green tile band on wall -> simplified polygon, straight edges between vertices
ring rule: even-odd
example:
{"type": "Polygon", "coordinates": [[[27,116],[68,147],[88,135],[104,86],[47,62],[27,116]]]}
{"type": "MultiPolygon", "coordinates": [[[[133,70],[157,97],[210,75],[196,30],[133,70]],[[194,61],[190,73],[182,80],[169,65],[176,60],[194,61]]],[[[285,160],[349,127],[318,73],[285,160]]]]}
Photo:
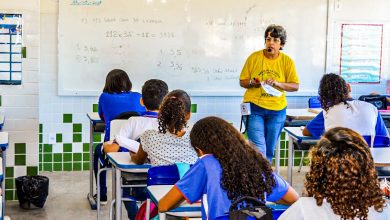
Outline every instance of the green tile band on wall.
{"type": "Polygon", "coordinates": [[[62,141],[62,134],[61,133],[57,133],[56,136],[56,143],[61,143],[62,141]]]}
{"type": "Polygon", "coordinates": [[[26,155],[15,155],[15,162],[14,160],[15,166],[25,166],[26,164],[26,155]]]}
{"type": "Polygon", "coordinates": [[[98,104],[93,104],[92,109],[93,112],[98,112],[98,104]]]}
{"type": "Polygon", "coordinates": [[[27,175],[29,176],[33,176],[38,175],[38,167],[36,166],[27,166],[27,175]]]}
{"type": "Polygon", "coordinates": [[[82,132],[82,124],[73,124],[73,130],[74,134],[76,132],[82,132]]]}
{"type": "Polygon", "coordinates": [[[72,123],[72,114],[63,114],[63,123],[72,123]]]}
{"type": "Polygon", "coordinates": [[[16,143],[14,144],[15,148],[15,154],[26,154],[26,143],[16,143]]]}
{"type": "Polygon", "coordinates": [[[191,104],[191,113],[196,113],[197,111],[197,104],[191,104]]]}

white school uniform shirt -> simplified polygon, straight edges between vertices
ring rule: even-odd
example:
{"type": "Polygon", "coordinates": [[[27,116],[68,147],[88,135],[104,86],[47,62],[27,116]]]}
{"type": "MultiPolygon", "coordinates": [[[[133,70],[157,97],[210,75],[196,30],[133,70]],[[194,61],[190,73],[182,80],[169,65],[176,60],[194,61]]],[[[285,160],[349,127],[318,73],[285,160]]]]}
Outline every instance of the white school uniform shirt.
{"type": "Polygon", "coordinates": [[[135,117],[130,117],[127,122],[123,125],[119,132],[119,133],[115,138],[115,140],[120,146],[125,148],[131,151],[136,153],[138,151],[140,143],[137,141],[144,132],[151,129],[154,130],[158,130],[158,119],[154,117],[150,117],[139,116],[135,117]]]}
{"type": "Polygon", "coordinates": [[[340,103],[332,107],[326,112],[324,110],[324,123],[325,131],[335,127],[346,127],[351,129],[362,135],[375,135],[376,131],[375,130],[378,114],[378,111],[376,107],[370,103],[362,101],[356,100],[347,101],[348,105],[340,103]]]}
{"type": "MultiPolygon", "coordinates": [[[[335,214],[332,209],[330,204],[325,200],[321,206],[316,205],[316,200],[312,197],[302,197],[288,208],[279,218],[279,220],[336,220],[340,220],[340,216],[335,214]]],[[[383,208],[383,212],[378,212],[372,207],[369,208],[368,216],[368,220],[390,220],[390,214],[389,203],[387,206],[383,208]]]]}

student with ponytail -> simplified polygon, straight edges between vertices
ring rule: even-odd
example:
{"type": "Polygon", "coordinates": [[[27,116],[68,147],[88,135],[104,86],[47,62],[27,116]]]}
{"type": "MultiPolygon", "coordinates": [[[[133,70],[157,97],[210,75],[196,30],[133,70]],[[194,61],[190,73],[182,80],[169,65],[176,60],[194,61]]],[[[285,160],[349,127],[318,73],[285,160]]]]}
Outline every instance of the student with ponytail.
{"type": "Polygon", "coordinates": [[[140,140],[141,140],[141,144],[137,153],[131,153],[132,161],[138,164],[143,164],[146,158],[149,158],[152,166],[170,165],[179,162],[194,164],[198,158],[194,149],[190,146],[189,129],[187,123],[190,118],[191,101],[189,96],[184,90],[173,90],[165,97],[159,111],[158,120],[159,125],[158,130],[149,130],[142,134],[140,140]]]}

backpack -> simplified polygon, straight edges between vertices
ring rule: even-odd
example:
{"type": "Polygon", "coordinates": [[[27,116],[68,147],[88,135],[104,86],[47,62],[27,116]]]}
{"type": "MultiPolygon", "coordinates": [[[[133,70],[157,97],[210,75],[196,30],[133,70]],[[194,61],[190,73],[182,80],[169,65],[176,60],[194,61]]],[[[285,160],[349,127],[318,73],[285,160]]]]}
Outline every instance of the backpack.
{"type": "Polygon", "coordinates": [[[262,202],[254,197],[245,196],[238,199],[232,203],[229,209],[229,220],[245,220],[249,219],[264,220],[273,220],[273,217],[272,210],[268,207],[262,202]]]}

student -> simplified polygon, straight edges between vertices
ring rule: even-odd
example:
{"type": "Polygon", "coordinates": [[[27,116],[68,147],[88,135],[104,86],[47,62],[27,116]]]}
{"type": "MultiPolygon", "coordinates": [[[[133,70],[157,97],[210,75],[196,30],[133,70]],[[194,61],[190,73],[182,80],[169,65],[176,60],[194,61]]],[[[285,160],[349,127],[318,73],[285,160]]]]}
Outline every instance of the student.
{"type": "Polygon", "coordinates": [[[303,131],[303,135],[309,136],[320,137],[325,131],[337,126],[346,127],[356,131],[362,135],[377,135],[388,136],[388,132],[386,128],[383,120],[376,107],[369,103],[362,101],[352,99],[350,95],[351,89],[350,85],[346,83],[342,77],[333,73],[329,73],[324,75],[321,79],[318,94],[319,92],[319,97],[323,111],[318,114],[314,119],[307,124],[303,131]]]}
{"type": "Polygon", "coordinates": [[[142,88],[142,97],[141,102],[145,107],[147,111],[143,115],[139,117],[130,117],[127,122],[121,128],[118,135],[115,138],[112,143],[107,141],[104,145],[104,153],[115,152],[120,151],[120,147],[124,148],[132,152],[138,152],[139,143],[138,141],[141,135],[147,130],[151,129],[158,130],[158,122],[157,118],[160,106],[164,98],[168,92],[168,85],[164,81],[156,79],[152,79],[145,82],[142,88]]]}
{"type": "MultiPolygon", "coordinates": [[[[145,106],[147,111],[141,116],[130,117],[121,129],[118,136],[116,136],[113,142],[104,142],[103,149],[105,153],[123,151],[137,152],[139,144],[138,140],[142,133],[149,129],[153,129],[158,130],[158,124],[157,117],[160,105],[163,99],[168,92],[168,86],[164,81],[156,79],[152,79],[145,82],[142,88],[142,96],[141,103],[145,106]]],[[[123,197],[127,197],[131,194],[136,198],[140,200],[146,196],[143,188],[132,188],[132,194],[129,188],[123,188],[123,197]]],[[[134,220],[138,209],[135,201],[124,201],[125,206],[129,219],[134,220]]],[[[101,197],[106,199],[107,197],[106,176],[101,173],[100,186],[101,197]]],[[[101,165],[105,167],[104,160],[101,160],[101,165]]],[[[101,154],[101,150],[97,153],[101,154]]],[[[96,167],[96,173],[97,171],[97,165],[96,167]]]]}
{"type": "Polygon", "coordinates": [[[200,158],[191,168],[159,202],[158,207],[161,212],[165,212],[179,204],[185,199],[191,204],[201,199],[202,207],[202,219],[208,219],[213,220],[217,217],[224,215],[229,209],[231,202],[242,196],[252,196],[264,202],[265,200],[287,204],[291,204],[297,200],[298,196],[294,189],[290,187],[286,181],[273,172],[270,164],[265,157],[246,141],[240,133],[231,125],[222,119],[215,117],[207,117],[198,121],[193,127],[190,136],[192,146],[197,152],[200,158]]]}
{"type": "Polygon", "coordinates": [[[190,98],[186,92],[182,90],[173,90],[164,99],[159,111],[158,120],[159,125],[157,130],[149,130],[141,135],[141,145],[140,145],[137,153],[131,153],[131,157],[132,161],[138,164],[143,164],[147,158],[149,158],[152,166],[170,165],[179,162],[194,164],[197,159],[197,155],[194,149],[190,145],[189,134],[189,130],[187,127],[187,122],[190,118],[191,101],[190,98]]]}
{"type": "Polygon", "coordinates": [[[280,220],[308,220],[316,219],[327,220],[350,219],[386,220],[390,219],[390,210],[384,198],[380,188],[372,156],[365,140],[356,132],[347,128],[337,127],[331,129],[324,134],[320,141],[310,152],[311,158],[310,170],[306,175],[306,179],[305,186],[309,197],[302,197],[281,215],[280,220]]]}
{"type": "Polygon", "coordinates": [[[100,117],[104,121],[106,125],[105,130],[105,136],[104,141],[108,141],[110,132],[110,122],[116,117],[122,113],[131,111],[136,112],[141,115],[145,110],[144,106],[141,105],[141,94],[137,92],[131,92],[132,84],[126,72],[120,69],[114,69],[108,73],[103,91],[99,98],[98,112],[100,117]]]}
{"type": "MultiPolygon", "coordinates": [[[[108,73],[103,91],[99,98],[98,112],[100,117],[105,123],[105,134],[104,141],[108,141],[110,132],[110,123],[114,118],[118,116],[122,113],[132,111],[141,114],[145,112],[145,108],[141,104],[141,94],[136,92],[131,92],[132,84],[126,72],[122,70],[118,69],[113,69],[108,73]]],[[[107,204],[106,179],[106,172],[102,172],[101,177],[101,204],[103,205],[107,204]]],[[[95,180],[98,169],[98,164],[99,158],[103,156],[101,151],[102,147],[102,144],[96,145],[95,151],[93,156],[94,158],[94,165],[95,180]]],[[[97,195],[95,194],[95,200],[97,195]]]]}

